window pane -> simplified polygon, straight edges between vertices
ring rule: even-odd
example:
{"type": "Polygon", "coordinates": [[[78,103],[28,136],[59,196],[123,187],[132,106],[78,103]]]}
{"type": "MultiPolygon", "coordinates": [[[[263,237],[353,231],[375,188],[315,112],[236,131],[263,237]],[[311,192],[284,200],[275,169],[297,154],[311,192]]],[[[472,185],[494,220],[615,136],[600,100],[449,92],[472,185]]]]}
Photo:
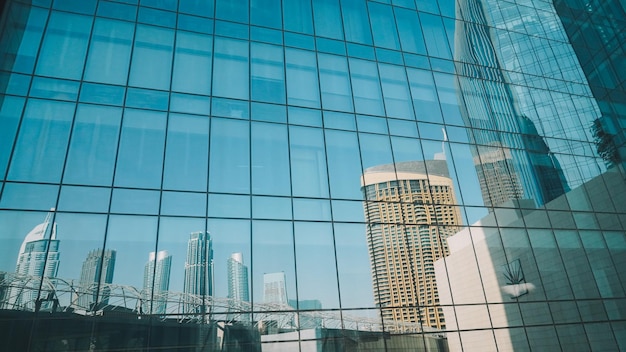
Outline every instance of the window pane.
{"type": "Polygon", "coordinates": [[[289,130],[290,149],[293,196],[328,197],[328,182],[326,170],[324,144],[322,132],[320,129],[292,126],[289,130]]]}
{"type": "Polygon", "coordinates": [[[338,0],[313,0],[313,8],[315,28],[315,32],[317,36],[333,38],[343,40],[343,32],[340,8],[339,5],[338,0]]]}
{"type": "Polygon", "coordinates": [[[111,185],[121,119],[121,109],[117,108],[101,106],[81,104],[77,110],[64,177],[64,183],[96,185],[111,185]]]}
{"type": "Polygon", "coordinates": [[[160,188],[161,184],[166,117],[166,113],[127,109],[124,114],[115,178],[115,185],[129,187],[160,188]]]}
{"type": "Polygon", "coordinates": [[[16,136],[18,127],[25,104],[25,99],[7,96],[3,100],[0,109],[0,175],[4,175],[6,171],[7,165],[16,136]]]}
{"type": "Polygon", "coordinates": [[[250,182],[249,125],[247,121],[213,118],[211,124],[210,161],[209,190],[213,192],[244,193],[250,193],[250,182]]]}
{"type": "Polygon", "coordinates": [[[287,127],[284,125],[261,123],[253,123],[252,126],[252,190],[254,194],[281,195],[290,195],[290,183],[289,154],[287,132],[287,127]]]}
{"type": "Polygon", "coordinates": [[[27,104],[11,164],[8,177],[15,180],[59,183],[60,180],[73,117],[75,104],[43,100],[30,99],[27,104]]]}
{"type": "Polygon", "coordinates": [[[312,11],[310,2],[306,1],[283,1],[282,3],[283,7],[284,29],[288,31],[296,32],[300,33],[313,34],[312,11]]]}
{"type": "Polygon", "coordinates": [[[167,144],[165,156],[165,168],[164,173],[163,188],[179,190],[200,191],[206,191],[207,187],[209,124],[209,119],[205,117],[177,114],[170,114],[167,135],[167,144]]]}
{"type": "Polygon", "coordinates": [[[286,63],[288,94],[288,104],[309,107],[320,107],[320,100],[316,58],[314,53],[302,50],[290,49],[286,49],[286,63]]]}
{"type": "Polygon", "coordinates": [[[81,78],[92,22],[92,17],[53,11],[51,15],[42,46],[37,65],[36,73],[42,75],[62,78],[75,79],[77,80],[81,78]]]}
{"type": "Polygon", "coordinates": [[[97,18],[95,23],[86,66],[85,79],[91,81],[114,84],[124,85],[127,80],[134,26],[127,22],[118,21],[100,18],[97,18]]]}
{"type": "Polygon", "coordinates": [[[134,86],[165,90],[169,90],[170,84],[171,69],[174,35],[172,30],[164,29],[156,27],[143,25],[138,25],[137,27],[131,68],[129,84],[134,86]]]}
{"type": "Polygon", "coordinates": [[[283,52],[281,47],[271,45],[256,43],[251,43],[251,88],[252,100],[262,101],[285,104],[285,82],[284,75],[283,52]]]}
{"type": "Polygon", "coordinates": [[[358,113],[377,115],[384,115],[384,111],[377,68],[375,63],[370,61],[354,59],[349,59],[351,80],[353,89],[355,110],[358,113]]]}
{"type": "Polygon", "coordinates": [[[212,37],[200,34],[177,31],[174,64],[174,71],[172,81],[172,90],[176,91],[199,94],[209,95],[211,91],[211,74],[212,62],[211,58],[212,50],[212,37]]]}
{"type": "Polygon", "coordinates": [[[392,6],[380,4],[371,1],[368,5],[372,30],[374,37],[374,45],[385,48],[399,50],[400,48],[400,44],[395,24],[394,15],[392,11],[392,6]]]}
{"type": "Polygon", "coordinates": [[[319,54],[319,69],[323,108],[331,110],[353,111],[351,86],[348,74],[348,67],[346,59],[338,56],[323,54],[319,54]]]}
{"type": "Polygon", "coordinates": [[[279,29],[282,27],[281,4],[281,0],[250,0],[250,22],[251,24],[279,29]]]}
{"type": "Polygon", "coordinates": [[[382,86],[387,116],[411,120],[414,119],[413,108],[405,71],[403,67],[393,65],[379,64],[379,68],[382,79],[382,86]]]}
{"type": "Polygon", "coordinates": [[[225,97],[243,99],[248,99],[249,82],[248,43],[243,41],[219,37],[215,39],[215,63],[213,79],[214,95],[225,97]]]}

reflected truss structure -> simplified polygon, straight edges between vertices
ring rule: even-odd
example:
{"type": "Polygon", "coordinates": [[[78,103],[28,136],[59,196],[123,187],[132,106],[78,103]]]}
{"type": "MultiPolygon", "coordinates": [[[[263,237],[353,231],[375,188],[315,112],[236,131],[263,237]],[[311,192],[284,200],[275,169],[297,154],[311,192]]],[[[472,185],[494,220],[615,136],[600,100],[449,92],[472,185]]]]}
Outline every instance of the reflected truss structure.
{"type": "Polygon", "coordinates": [[[149,293],[128,285],[109,284],[96,282],[86,285],[73,280],[22,275],[6,272],[0,272],[0,309],[31,311],[68,312],[83,315],[115,315],[138,319],[150,317],[182,323],[205,323],[218,321],[228,324],[237,323],[261,328],[265,324],[272,324],[286,330],[305,328],[305,322],[309,323],[314,322],[319,328],[341,329],[378,332],[383,331],[395,333],[420,333],[424,332],[443,335],[440,331],[426,327],[422,327],[417,323],[380,320],[380,318],[352,315],[340,310],[296,310],[289,305],[276,303],[253,303],[225,298],[219,298],[172,291],[149,293]],[[92,297],[100,303],[96,305],[92,303],[90,307],[82,306],[87,301],[84,297],[92,297]],[[166,307],[165,313],[152,314],[150,310],[154,307],[166,307]],[[34,301],[25,301],[20,297],[39,297],[34,301]],[[182,313],[193,307],[194,314],[182,313]],[[38,295],[28,294],[37,291],[38,295]]]}

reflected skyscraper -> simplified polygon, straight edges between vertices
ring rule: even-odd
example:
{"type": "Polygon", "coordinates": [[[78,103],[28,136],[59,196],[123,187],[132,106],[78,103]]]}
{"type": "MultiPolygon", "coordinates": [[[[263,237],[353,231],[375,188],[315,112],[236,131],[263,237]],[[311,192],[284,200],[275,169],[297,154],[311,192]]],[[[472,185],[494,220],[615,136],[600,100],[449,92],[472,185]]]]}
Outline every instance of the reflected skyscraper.
{"type": "Polygon", "coordinates": [[[456,13],[459,18],[466,19],[455,32],[455,54],[457,75],[456,79],[460,111],[466,126],[474,128],[468,134],[485,205],[491,207],[500,205],[509,200],[524,198],[534,200],[537,205],[541,205],[563,194],[569,190],[568,182],[559,162],[546,142],[539,133],[533,121],[521,112],[520,105],[519,91],[512,88],[511,81],[503,67],[497,48],[498,43],[494,39],[494,29],[489,27],[484,2],[479,0],[463,0],[457,3],[456,13]]]}
{"type": "Polygon", "coordinates": [[[265,273],[263,277],[263,285],[264,289],[263,294],[263,299],[264,303],[272,303],[277,304],[288,305],[288,300],[286,284],[286,276],[284,272],[277,272],[275,273],[265,273]]]}
{"type": "Polygon", "coordinates": [[[99,287],[98,282],[109,284],[113,282],[113,278],[115,266],[116,254],[116,250],[109,250],[95,249],[90,251],[82,266],[80,280],[80,285],[86,291],[82,292],[78,300],[78,306],[82,309],[88,309],[97,301],[103,304],[108,304],[109,294],[107,289],[100,289],[100,298],[97,291],[99,287]]]}
{"type": "Polygon", "coordinates": [[[405,162],[382,165],[366,169],[361,178],[362,189],[366,200],[364,204],[367,227],[367,238],[374,288],[374,298],[376,305],[382,308],[383,319],[397,321],[418,323],[437,328],[446,328],[442,310],[438,305],[438,293],[434,273],[434,261],[448,254],[446,238],[456,232],[461,223],[461,217],[455,198],[452,179],[450,177],[446,160],[429,160],[405,162]]]}
{"type": "Polygon", "coordinates": [[[143,291],[146,299],[142,308],[144,313],[153,314],[165,314],[167,306],[167,292],[169,289],[169,283],[170,279],[172,256],[164,250],[157,253],[153,252],[149,253],[149,259],[144,268],[144,278],[143,291]]]}
{"type": "Polygon", "coordinates": [[[228,298],[237,301],[242,301],[246,302],[249,301],[248,274],[248,267],[243,264],[243,255],[240,251],[235,253],[232,253],[227,262],[228,278],[228,298]]]}
{"type": "MultiPolygon", "coordinates": [[[[55,208],[50,210],[45,219],[44,222],[34,227],[25,237],[20,248],[16,265],[16,274],[25,276],[23,284],[27,282],[30,276],[51,278],[56,277],[60,261],[60,254],[59,249],[60,241],[56,239],[56,223],[52,222],[55,208]]],[[[30,310],[35,308],[35,302],[38,298],[37,290],[31,290],[23,289],[18,282],[17,287],[10,288],[8,296],[9,300],[9,306],[25,308],[30,310]]],[[[44,292],[39,296],[43,298],[44,292]]]]}
{"type": "MultiPolygon", "coordinates": [[[[201,296],[213,296],[213,254],[212,241],[209,232],[200,231],[191,233],[188,241],[186,261],[185,262],[184,293],[201,296]]],[[[186,307],[186,313],[200,313],[204,312],[204,308],[199,309],[196,307],[186,307]]]]}

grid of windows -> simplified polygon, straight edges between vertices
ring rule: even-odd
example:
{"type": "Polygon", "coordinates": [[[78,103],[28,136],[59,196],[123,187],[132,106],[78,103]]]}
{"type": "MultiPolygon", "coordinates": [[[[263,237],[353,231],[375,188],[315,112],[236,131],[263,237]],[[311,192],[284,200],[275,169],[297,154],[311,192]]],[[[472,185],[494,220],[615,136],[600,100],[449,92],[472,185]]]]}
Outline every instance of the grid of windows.
{"type": "Polygon", "coordinates": [[[623,155],[623,47],[619,29],[626,21],[624,5],[615,0],[582,4],[576,1],[428,0],[11,0],[2,3],[0,32],[0,345],[8,350],[153,349],[187,350],[243,348],[254,351],[319,350],[321,345],[352,350],[515,350],[626,349],[626,236],[626,187],[623,155]],[[41,329],[54,320],[55,329],[41,329]]]}

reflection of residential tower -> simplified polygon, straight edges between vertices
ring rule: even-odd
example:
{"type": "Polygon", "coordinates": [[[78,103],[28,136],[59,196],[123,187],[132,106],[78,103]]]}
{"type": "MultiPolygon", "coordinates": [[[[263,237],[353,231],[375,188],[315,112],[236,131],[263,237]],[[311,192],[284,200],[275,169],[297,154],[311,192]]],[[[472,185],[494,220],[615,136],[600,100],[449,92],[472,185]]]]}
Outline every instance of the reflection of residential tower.
{"type": "Polygon", "coordinates": [[[109,294],[108,289],[101,289],[99,298],[98,296],[98,282],[108,284],[112,283],[115,265],[116,255],[116,250],[109,250],[95,249],[90,251],[82,266],[80,280],[80,285],[84,290],[78,300],[78,305],[83,309],[88,309],[97,301],[103,304],[108,304],[109,294]]]}
{"type": "MultiPolygon", "coordinates": [[[[34,227],[25,237],[20,248],[16,265],[16,273],[19,275],[51,278],[56,277],[60,261],[59,242],[56,238],[56,223],[51,222],[54,214],[54,209],[50,210],[45,219],[44,222],[34,227]]],[[[9,308],[30,309],[34,309],[38,294],[37,290],[24,290],[19,283],[16,287],[12,287],[9,291],[8,297],[9,301],[9,308]]],[[[24,285],[29,278],[26,277],[24,280],[24,285]]],[[[41,297],[45,296],[45,292],[41,292],[41,297]]]]}
{"type": "MultiPolygon", "coordinates": [[[[213,292],[213,274],[213,255],[212,242],[209,232],[192,232],[188,241],[187,253],[185,265],[184,288],[184,293],[200,296],[212,296],[213,292]]],[[[203,313],[205,309],[196,307],[185,307],[185,313],[203,313]]]]}
{"type": "Polygon", "coordinates": [[[146,300],[142,308],[144,313],[153,314],[163,314],[166,312],[167,300],[167,293],[169,286],[172,257],[167,251],[164,250],[157,253],[153,252],[149,253],[149,261],[145,264],[143,290],[146,300]]]}
{"type": "Polygon", "coordinates": [[[228,278],[228,298],[236,301],[245,302],[249,301],[248,274],[248,268],[243,263],[243,254],[239,252],[235,253],[232,253],[227,262],[228,278]]]}
{"type": "Polygon", "coordinates": [[[382,308],[383,319],[390,320],[418,323],[437,328],[445,328],[443,313],[438,305],[438,294],[434,273],[434,261],[447,255],[448,249],[445,239],[456,232],[457,226],[461,224],[461,217],[456,202],[446,160],[428,160],[382,165],[366,169],[362,177],[361,182],[366,201],[364,205],[367,225],[367,236],[374,286],[374,298],[376,305],[382,308]]]}
{"type": "Polygon", "coordinates": [[[275,273],[268,273],[264,274],[263,278],[264,292],[263,299],[264,303],[268,303],[288,305],[287,291],[286,284],[286,277],[284,272],[277,272],[275,273]]]}

